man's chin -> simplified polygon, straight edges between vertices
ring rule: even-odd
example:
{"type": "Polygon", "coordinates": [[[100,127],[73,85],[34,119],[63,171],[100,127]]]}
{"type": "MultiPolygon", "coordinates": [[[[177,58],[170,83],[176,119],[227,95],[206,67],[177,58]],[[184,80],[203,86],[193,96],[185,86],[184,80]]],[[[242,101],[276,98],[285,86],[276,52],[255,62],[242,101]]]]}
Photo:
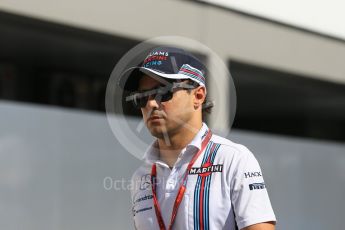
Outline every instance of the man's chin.
{"type": "Polygon", "coordinates": [[[151,135],[157,138],[161,138],[160,139],[165,137],[168,136],[169,136],[169,134],[166,128],[163,126],[157,127],[157,126],[155,127],[150,127],[149,132],[150,130],[151,135]]]}
{"type": "Polygon", "coordinates": [[[155,137],[160,139],[165,138],[163,137],[168,135],[169,134],[165,131],[163,132],[162,130],[152,129],[154,130],[150,130],[151,135],[155,137]]]}

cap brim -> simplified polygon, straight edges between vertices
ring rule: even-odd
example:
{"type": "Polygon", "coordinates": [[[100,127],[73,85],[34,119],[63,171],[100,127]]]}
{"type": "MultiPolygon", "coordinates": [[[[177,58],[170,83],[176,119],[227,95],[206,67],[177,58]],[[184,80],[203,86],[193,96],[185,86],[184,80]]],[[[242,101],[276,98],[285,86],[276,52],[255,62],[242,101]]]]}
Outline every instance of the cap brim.
{"type": "Polygon", "coordinates": [[[169,79],[189,79],[189,77],[179,74],[169,74],[163,73],[150,69],[143,67],[132,67],[128,69],[122,74],[122,75],[119,80],[119,85],[122,89],[130,91],[134,91],[138,89],[139,80],[143,74],[147,75],[159,81],[164,84],[169,84],[169,82],[164,80],[164,78],[169,79]]]}
{"type": "Polygon", "coordinates": [[[141,66],[140,71],[154,78],[163,83],[165,83],[163,78],[179,80],[184,79],[189,79],[196,82],[200,85],[205,87],[206,88],[205,84],[199,80],[196,79],[192,77],[187,76],[183,74],[167,74],[152,70],[153,69],[149,69],[142,67],[141,66]]]}

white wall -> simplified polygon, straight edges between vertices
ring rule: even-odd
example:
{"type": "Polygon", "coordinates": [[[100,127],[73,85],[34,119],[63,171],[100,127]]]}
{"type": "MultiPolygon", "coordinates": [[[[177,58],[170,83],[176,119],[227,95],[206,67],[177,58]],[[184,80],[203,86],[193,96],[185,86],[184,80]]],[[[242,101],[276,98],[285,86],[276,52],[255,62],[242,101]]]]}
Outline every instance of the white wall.
{"type": "Polygon", "coordinates": [[[330,81],[345,83],[345,66],[343,62],[345,58],[345,43],[318,36],[245,16],[210,6],[198,4],[189,1],[167,0],[132,0],[120,1],[106,0],[100,1],[66,0],[55,1],[39,0],[21,1],[4,0],[0,1],[0,9],[6,11],[30,16],[41,19],[112,34],[120,35],[140,40],[163,35],[175,35],[188,37],[202,42],[220,55],[226,62],[229,58],[233,58],[251,63],[288,71],[293,73],[309,75],[314,78],[324,79],[330,81]]]}
{"type": "MultiPolygon", "coordinates": [[[[110,131],[105,115],[30,104],[11,103],[0,100],[0,229],[13,230],[28,230],[125,229],[132,229],[129,192],[126,188],[118,190],[104,188],[103,182],[106,177],[126,182],[140,162],[126,151],[118,142],[110,131]]],[[[234,130],[231,139],[248,146],[255,154],[261,164],[273,206],[279,221],[279,229],[307,230],[343,229],[345,199],[343,199],[345,192],[345,144],[266,135],[234,130]]],[[[122,184],[117,183],[119,189],[122,184]]]]}

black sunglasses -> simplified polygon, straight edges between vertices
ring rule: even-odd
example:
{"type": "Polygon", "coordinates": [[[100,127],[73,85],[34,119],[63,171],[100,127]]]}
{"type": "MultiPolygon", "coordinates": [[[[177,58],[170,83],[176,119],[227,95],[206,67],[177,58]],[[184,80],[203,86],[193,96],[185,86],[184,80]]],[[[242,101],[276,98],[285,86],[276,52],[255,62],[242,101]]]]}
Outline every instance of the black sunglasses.
{"type": "Polygon", "coordinates": [[[134,107],[139,109],[145,107],[150,97],[154,98],[158,103],[161,102],[165,102],[171,100],[175,89],[193,89],[197,86],[190,84],[186,82],[172,82],[174,83],[170,83],[167,85],[161,85],[152,89],[149,90],[136,92],[126,97],[126,101],[132,101],[134,107]]]}

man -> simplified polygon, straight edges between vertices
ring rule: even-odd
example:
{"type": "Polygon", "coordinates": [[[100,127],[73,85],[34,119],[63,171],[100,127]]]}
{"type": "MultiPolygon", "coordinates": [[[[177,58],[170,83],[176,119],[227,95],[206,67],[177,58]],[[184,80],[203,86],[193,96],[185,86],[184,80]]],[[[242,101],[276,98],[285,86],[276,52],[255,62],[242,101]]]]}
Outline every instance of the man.
{"type": "Polygon", "coordinates": [[[266,189],[259,164],[251,152],[245,147],[214,134],[203,121],[203,107],[205,103],[207,91],[205,83],[206,73],[204,66],[194,57],[185,51],[170,47],[159,47],[152,50],[142,63],[141,67],[132,68],[121,76],[119,85],[126,90],[132,92],[125,100],[133,102],[134,106],[140,109],[146,126],[155,139],[144,155],[144,164],[133,174],[132,208],[135,226],[137,230],[174,229],[216,230],[220,229],[269,230],[275,229],[275,218],[266,189]]]}

